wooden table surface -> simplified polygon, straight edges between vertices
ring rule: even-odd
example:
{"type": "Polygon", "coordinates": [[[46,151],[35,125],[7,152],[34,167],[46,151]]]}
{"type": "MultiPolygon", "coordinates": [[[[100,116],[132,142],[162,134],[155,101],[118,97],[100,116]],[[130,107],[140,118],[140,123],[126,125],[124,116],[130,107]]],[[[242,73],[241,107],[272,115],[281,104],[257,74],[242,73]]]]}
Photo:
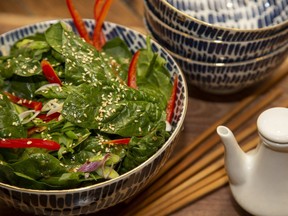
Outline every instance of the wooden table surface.
{"type": "MultiPolygon", "coordinates": [[[[243,99],[255,91],[255,88],[243,91],[233,95],[213,95],[203,92],[192,86],[189,86],[189,101],[188,110],[181,139],[172,156],[176,154],[183,147],[190,144],[195,138],[217,120],[239,103],[243,99]]],[[[0,1],[0,34],[20,26],[40,21],[70,17],[65,4],[65,0],[50,0],[46,1],[32,0],[10,0],[8,1],[0,1]]],[[[187,216],[191,215],[196,216],[239,216],[248,215],[235,202],[231,195],[228,184],[180,209],[171,215],[178,216],[187,216]]],[[[115,0],[106,20],[128,26],[136,30],[146,33],[143,21],[143,4],[142,0],[115,0]]],[[[86,18],[92,18],[92,7],[94,0],[74,0],[75,5],[82,16],[86,18]]],[[[0,216],[12,216],[25,215],[7,207],[2,203],[0,203],[0,216]]],[[[276,107],[280,100],[287,100],[287,94],[288,90],[285,84],[287,80],[286,78],[277,86],[284,89],[284,92],[280,98],[272,104],[276,107]]],[[[124,203],[101,212],[105,215],[117,215],[118,211],[126,207],[124,203]]],[[[288,70],[288,60],[281,67],[288,70]]],[[[251,119],[251,123],[255,123],[257,116],[255,116],[255,119],[251,119]]],[[[273,87],[270,91],[273,91],[273,87]]]]}

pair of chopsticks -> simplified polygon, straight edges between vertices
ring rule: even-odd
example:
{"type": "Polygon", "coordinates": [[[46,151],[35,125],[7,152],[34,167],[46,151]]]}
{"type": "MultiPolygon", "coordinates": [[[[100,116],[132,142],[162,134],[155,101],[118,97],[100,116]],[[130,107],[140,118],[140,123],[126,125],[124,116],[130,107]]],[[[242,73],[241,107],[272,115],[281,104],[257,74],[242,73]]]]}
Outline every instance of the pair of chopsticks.
{"type": "MultiPolygon", "coordinates": [[[[163,167],[158,175],[152,181],[149,187],[144,190],[139,196],[134,198],[125,211],[124,215],[166,215],[176,211],[181,208],[190,203],[226,184],[228,181],[224,167],[224,148],[219,137],[215,132],[218,125],[224,124],[229,127],[232,131],[236,131],[242,125],[265,108],[281,95],[282,91],[278,89],[271,88],[282,79],[284,78],[288,71],[285,67],[281,67],[273,77],[261,87],[252,95],[243,100],[232,110],[201,134],[196,140],[181,151],[174,157],[170,159],[168,163],[163,167]],[[273,89],[255,105],[253,104],[252,108],[248,107],[269,89],[273,89]],[[245,112],[240,111],[245,110],[245,112]]],[[[247,151],[253,148],[257,145],[258,141],[257,137],[247,141],[247,138],[253,134],[255,134],[257,129],[254,123],[236,135],[236,138],[240,143],[246,141],[245,145],[242,146],[242,150],[247,151]]],[[[285,107],[288,106],[288,101],[277,105],[285,107]]]]}

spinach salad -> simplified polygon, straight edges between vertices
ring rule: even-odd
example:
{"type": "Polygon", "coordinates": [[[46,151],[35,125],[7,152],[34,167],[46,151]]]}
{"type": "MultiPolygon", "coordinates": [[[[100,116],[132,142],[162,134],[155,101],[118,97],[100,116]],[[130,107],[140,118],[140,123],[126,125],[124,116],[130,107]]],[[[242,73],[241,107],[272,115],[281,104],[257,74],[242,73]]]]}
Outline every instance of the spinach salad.
{"type": "Polygon", "coordinates": [[[163,145],[170,135],[169,124],[166,120],[166,109],[173,87],[163,59],[152,51],[149,36],[147,40],[147,48],[141,50],[137,63],[137,89],[127,86],[129,65],[133,55],[123,40],[118,38],[107,41],[101,51],[97,51],[94,47],[75,34],[68,25],[61,21],[52,25],[43,33],[39,33],[25,38],[15,43],[11,49],[9,56],[0,56],[0,139],[0,182],[26,188],[51,190],[52,189],[68,189],[86,186],[114,178],[134,168],[149,158],[163,145]],[[43,71],[43,61],[50,62],[61,82],[49,82],[43,71]]]}

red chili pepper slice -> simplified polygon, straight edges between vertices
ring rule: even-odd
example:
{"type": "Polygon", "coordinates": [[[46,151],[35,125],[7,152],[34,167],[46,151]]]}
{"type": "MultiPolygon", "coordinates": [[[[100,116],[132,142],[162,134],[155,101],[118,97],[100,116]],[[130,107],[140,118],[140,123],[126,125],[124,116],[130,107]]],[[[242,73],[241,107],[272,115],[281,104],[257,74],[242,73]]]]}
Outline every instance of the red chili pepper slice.
{"type": "Polygon", "coordinates": [[[42,103],[37,101],[34,101],[26,99],[21,98],[14,95],[8,92],[4,92],[4,93],[10,100],[11,101],[16,104],[24,106],[28,108],[33,109],[37,111],[40,111],[42,108],[42,103]]]}
{"type": "Polygon", "coordinates": [[[178,80],[178,76],[176,75],[174,79],[173,87],[171,95],[167,105],[166,112],[166,120],[170,123],[171,123],[173,116],[175,105],[177,90],[178,80]]]}
{"type": "Polygon", "coordinates": [[[139,49],[133,56],[129,66],[128,77],[127,85],[135,89],[139,88],[137,86],[137,80],[136,82],[137,74],[137,64],[140,53],[139,49]]]}
{"type": "Polygon", "coordinates": [[[97,21],[100,15],[102,7],[103,7],[104,3],[106,0],[96,0],[94,6],[93,10],[94,9],[93,13],[95,21],[97,21]]]}
{"type": "Polygon", "coordinates": [[[94,9],[94,18],[96,18],[95,22],[96,22],[94,30],[93,39],[93,44],[96,48],[97,50],[101,50],[101,49],[105,42],[104,40],[104,36],[102,30],[102,26],[106,17],[108,13],[113,0],[106,0],[101,9],[101,12],[99,8],[100,3],[102,3],[102,0],[98,0],[95,4],[94,9]]]}
{"type": "Polygon", "coordinates": [[[73,19],[75,25],[81,37],[85,39],[85,41],[91,44],[92,44],[92,42],[89,37],[89,35],[87,31],[84,23],[79,13],[75,8],[74,4],[73,4],[72,0],[66,0],[66,4],[71,15],[73,19]]]}
{"type": "Polygon", "coordinates": [[[4,138],[0,139],[0,148],[30,148],[28,147],[44,148],[50,150],[57,150],[60,148],[60,144],[59,144],[56,142],[51,140],[47,140],[35,138],[25,138],[7,139],[2,139],[4,138]]]}
{"type": "Polygon", "coordinates": [[[128,144],[130,142],[131,138],[123,138],[119,139],[111,140],[103,142],[103,144],[128,144]]]}
{"type": "Polygon", "coordinates": [[[50,120],[57,119],[60,115],[60,113],[54,113],[50,115],[44,114],[40,114],[36,117],[39,118],[44,121],[47,122],[52,121],[50,120]]]}
{"type": "MultiPolygon", "coordinates": [[[[101,11],[101,7],[102,9],[105,0],[96,0],[94,6],[94,19],[96,24],[97,22],[97,21],[99,18],[101,11]]],[[[106,42],[106,41],[103,31],[102,30],[100,36],[100,40],[101,48],[106,42]]],[[[93,44],[95,44],[95,40],[97,40],[98,36],[97,37],[94,31],[93,40],[93,44]]]]}
{"type": "Polygon", "coordinates": [[[46,60],[44,59],[41,61],[41,65],[43,73],[48,81],[51,83],[56,83],[60,85],[62,85],[62,83],[57,74],[50,63],[46,60]]]}

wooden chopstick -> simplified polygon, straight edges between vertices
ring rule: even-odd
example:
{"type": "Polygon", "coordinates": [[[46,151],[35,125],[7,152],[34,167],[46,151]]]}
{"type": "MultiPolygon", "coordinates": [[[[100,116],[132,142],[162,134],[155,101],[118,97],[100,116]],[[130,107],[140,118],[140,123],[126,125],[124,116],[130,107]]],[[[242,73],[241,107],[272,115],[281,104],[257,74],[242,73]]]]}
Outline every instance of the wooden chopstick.
{"type": "MultiPolygon", "coordinates": [[[[134,215],[156,215],[160,215],[168,209],[172,209],[171,205],[179,208],[184,207],[180,205],[174,205],[180,200],[188,196],[195,191],[199,189],[200,185],[204,185],[214,181],[216,177],[211,177],[212,173],[216,173],[212,176],[220,175],[221,171],[220,170],[224,168],[224,152],[220,152],[223,153],[221,158],[193,176],[192,176],[182,183],[178,184],[175,188],[170,189],[167,193],[150,202],[147,206],[143,205],[137,208],[141,210],[130,212],[134,215]]],[[[251,132],[256,132],[256,124],[252,124],[245,130],[239,134],[236,138],[239,142],[250,136],[251,132]]],[[[242,146],[243,151],[247,151],[253,148],[257,145],[259,139],[257,137],[242,146]]],[[[213,153],[207,155],[201,160],[208,160],[207,164],[211,162],[210,158],[211,158],[213,153]]],[[[288,106],[288,101],[284,101],[277,106],[286,107],[288,106]]],[[[194,201],[198,197],[194,197],[190,202],[194,201]]],[[[219,148],[214,152],[220,151],[219,148]]],[[[190,172],[189,168],[186,172],[190,172]]],[[[209,190],[204,190],[207,192],[209,190]]],[[[174,209],[174,211],[178,209],[174,209]]],[[[189,200],[186,201],[189,202],[189,200]]]]}
{"type": "MultiPolygon", "coordinates": [[[[189,195],[180,200],[172,205],[169,206],[157,216],[162,216],[167,215],[173,212],[175,212],[178,208],[179,210],[179,206],[182,207],[192,202],[209,193],[210,193],[215,190],[226,184],[228,181],[228,177],[225,175],[220,178],[208,184],[204,187],[200,187],[204,184],[206,184],[206,181],[200,182],[199,183],[200,186],[198,186],[200,189],[193,192],[189,195]]],[[[205,180],[209,180],[211,179],[207,179],[205,180]]]]}
{"type": "Polygon", "coordinates": [[[157,199],[147,205],[143,207],[138,210],[131,212],[128,213],[131,215],[149,215],[153,213],[155,213],[155,211],[162,210],[162,207],[163,203],[168,202],[166,203],[170,203],[171,199],[171,197],[175,196],[179,198],[179,194],[177,193],[180,193],[187,188],[191,187],[209,176],[213,173],[220,170],[222,167],[223,169],[224,162],[223,158],[221,158],[206,168],[196,174],[192,177],[188,179],[184,182],[157,199]],[[159,209],[159,205],[160,207],[161,209],[159,209]]]}
{"type": "Polygon", "coordinates": [[[245,108],[254,101],[262,94],[266,92],[272,88],[270,87],[272,87],[286,76],[288,72],[287,68],[288,62],[288,57],[285,62],[280,66],[277,72],[272,76],[261,86],[251,95],[244,99],[233,109],[212,125],[196,138],[196,140],[192,143],[188,145],[181,151],[167,162],[161,169],[158,174],[152,181],[151,183],[152,183],[162,176],[164,174],[170,169],[174,166],[192,151],[208,137],[215,132],[215,128],[219,125],[224,123],[230,120],[231,119],[245,108]]]}
{"type": "MultiPolygon", "coordinates": [[[[224,149],[223,145],[219,145],[216,149],[203,157],[198,161],[190,167],[188,168],[183,172],[176,176],[164,185],[157,192],[152,194],[136,206],[133,209],[130,213],[131,213],[135,212],[151,203],[156,201],[157,204],[159,201],[166,192],[173,191],[173,188],[177,187],[186,179],[193,175],[198,171],[202,169],[209,164],[209,163],[213,162],[213,167],[207,167],[212,171],[210,172],[214,171],[221,166],[223,166],[224,162],[220,159],[220,163],[219,161],[215,162],[212,161],[216,160],[219,157],[224,154],[224,149]]],[[[253,124],[236,135],[236,138],[240,144],[246,137],[247,137],[256,131],[256,124],[253,124]]],[[[185,185],[184,182],[181,186],[183,187],[185,185]]]]}
{"type": "MultiPolygon", "coordinates": [[[[201,148],[196,149],[192,155],[192,149],[189,150],[190,156],[186,157],[173,169],[170,172],[167,170],[165,175],[153,184],[143,192],[130,204],[131,208],[129,207],[132,211],[136,211],[139,207],[143,206],[143,202],[148,203],[157,196],[157,197],[174,187],[175,185],[172,186],[171,181],[181,174],[182,176],[187,174],[188,175],[180,180],[183,181],[191,175],[184,171],[188,166],[194,162],[202,156],[214,146],[220,142],[220,137],[216,134],[215,130],[218,125],[223,123],[214,126],[214,132],[208,140],[202,140],[207,142],[202,145],[201,148]],[[151,195],[155,193],[157,195],[151,195]]],[[[238,126],[244,123],[251,118],[258,112],[266,106],[283,92],[279,89],[275,89],[275,90],[269,93],[265,98],[265,100],[262,100],[250,109],[244,113],[240,113],[239,109],[237,112],[239,115],[235,118],[236,113],[233,114],[234,118],[226,125],[232,130],[236,130],[238,126]]],[[[247,102],[244,102],[245,106],[248,106],[247,102]]],[[[198,143],[197,139],[197,146],[203,143],[198,143]]],[[[234,109],[232,112],[234,113],[234,109]]],[[[193,144],[195,145],[195,141],[193,144]]]]}
{"type": "MultiPolygon", "coordinates": [[[[184,198],[190,195],[199,189],[216,180],[222,177],[226,174],[224,167],[224,154],[220,159],[213,163],[203,170],[195,175],[191,177],[184,182],[168,192],[160,198],[155,200],[149,205],[137,212],[134,212],[133,215],[159,215],[164,212],[165,212],[167,208],[171,208],[175,203],[180,202],[184,198]]],[[[242,147],[243,151],[247,151],[250,150],[256,146],[258,142],[258,137],[256,137],[247,143],[242,147]]],[[[181,208],[182,204],[181,205],[177,205],[173,208],[181,208]]],[[[191,202],[198,197],[195,197],[191,202]]]]}
{"type": "MultiPolygon", "coordinates": [[[[255,100],[263,93],[269,89],[278,82],[286,75],[288,71],[286,66],[288,63],[288,58],[274,75],[266,82],[265,82],[263,86],[259,87],[257,91],[255,91],[252,95],[245,99],[240,102],[237,107],[232,110],[222,118],[215,123],[203,133],[192,143],[187,147],[185,148],[177,155],[168,162],[159,173],[158,177],[154,178],[154,182],[163,177],[162,175],[169,171],[175,165],[179,166],[178,162],[185,156],[194,152],[192,151],[197,147],[211,135],[215,130],[218,125],[223,124],[236,115],[242,110],[244,109],[255,100]]],[[[133,197],[133,202],[130,202],[126,209],[123,214],[127,213],[127,215],[132,215],[130,211],[136,206],[148,197],[150,193],[153,195],[153,191],[147,194],[147,187],[146,190],[141,193],[141,197],[136,198],[136,203],[135,201],[135,197],[133,197]]],[[[182,162],[180,165],[184,163],[182,162]]],[[[153,188],[153,183],[152,186],[153,188]]]]}
{"type": "Polygon", "coordinates": [[[285,62],[279,67],[278,71],[265,82],[264,85],[260,86],[259,87],[253,94],[246,98],[241,101],[237,106],[224,116],[220,119],[217,121],[201,134],[198,136],[194,142],[188,145],[181,151],[175,156],[168,161],[158,174],[153,180],[154,182],[164,174],[172,167],[180,161],[181,161],[184,156],[185,156],[201,143],[205,140],[212,134],[214,133],[217,126],[226,122],[232,118],[246,107],[251,103],[256,100],[258,96],[262,94],[268,90],[281,80],[286,76],[288,72],[287,68],[288,62],[288,57],[285,62]]]}
{"type": "Polygon", "coordinates": [[[175,194],[175,195],[176,201],[173,199],[168,200],[167,206],[165,202],[157,205],[159,206],[154,205],[152,206],[147,206],[150,208],[146,208],[141,211],[133,215],[135,216],[148,216],[157,215],[157,216],[166,214],[162,214],[168,210],[165,209],[170,207],[172,204],[172,206],[176,204],[176,206],[171,210],[169,208],[169,211],[175,211],[174,208],[178,208],[179,205],[182,206],[184,205],[181,203],[182,199],[191,194],[213,182],[222,177],[226,175],[225,169],[223,168],[219,170],[218,171],[211,174],[206,178],[205,178],[193,185],[193,187],[190,187],[189,190],[185,190],[185,196],[182,196],[182,192],[179,194],[175,194]],[[189,194],[186,193],[189,192],[189,194]],[[181,202],[180,203],[180,204],[177,203],[181,202]]]}

